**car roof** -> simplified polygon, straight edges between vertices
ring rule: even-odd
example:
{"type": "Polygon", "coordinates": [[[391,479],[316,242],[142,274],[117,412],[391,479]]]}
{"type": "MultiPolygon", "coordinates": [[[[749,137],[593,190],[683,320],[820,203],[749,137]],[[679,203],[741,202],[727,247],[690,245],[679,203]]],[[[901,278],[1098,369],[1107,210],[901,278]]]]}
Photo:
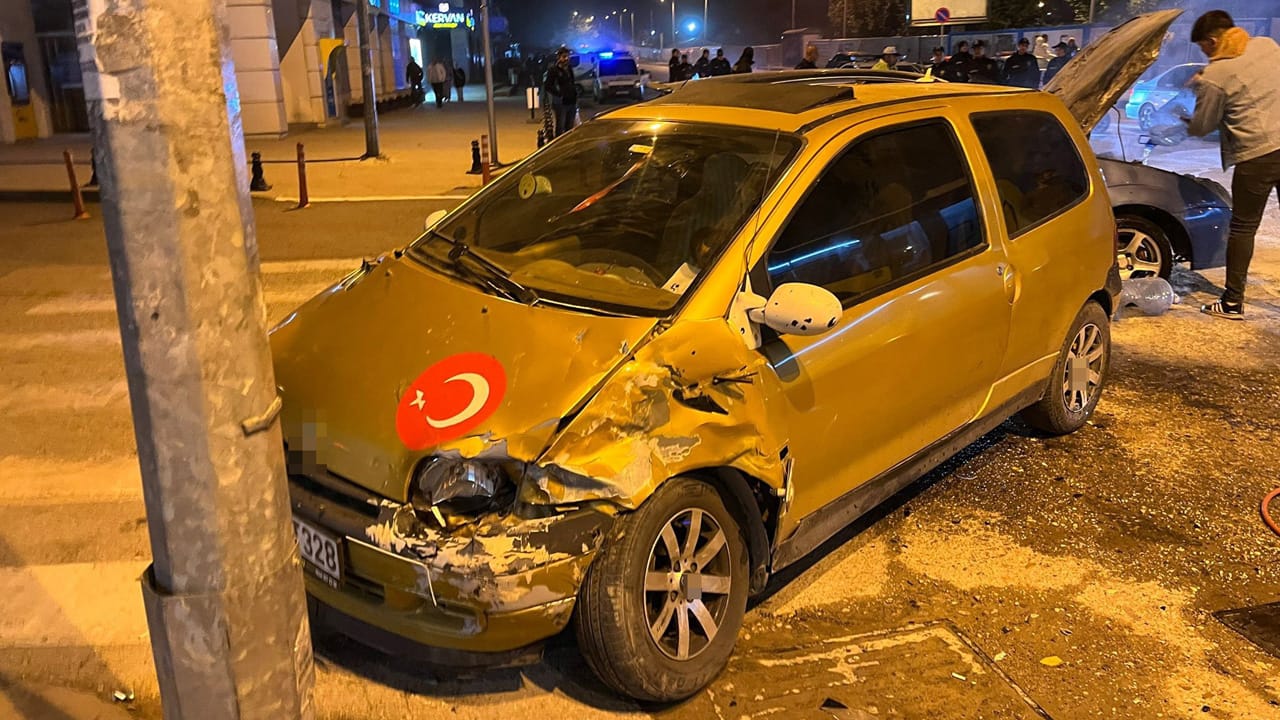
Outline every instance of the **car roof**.
{"type": "Polygon", "coordinates": [[[797,132],[822,124],[828,119],[884,104],[968,96],[987,96],[1032,92],[1021,88],[969,83],[917,82],[922,76],[907,72],[840,69],[766,72],[726,76],[686,82],[670,93],[651,101],[618,109],[607,114],[611,118],[646,119],[659,115],[669,118],[749,126],[797,132]],[[716,109],[722,112],[706,113],[705,109],[716,109]]]}

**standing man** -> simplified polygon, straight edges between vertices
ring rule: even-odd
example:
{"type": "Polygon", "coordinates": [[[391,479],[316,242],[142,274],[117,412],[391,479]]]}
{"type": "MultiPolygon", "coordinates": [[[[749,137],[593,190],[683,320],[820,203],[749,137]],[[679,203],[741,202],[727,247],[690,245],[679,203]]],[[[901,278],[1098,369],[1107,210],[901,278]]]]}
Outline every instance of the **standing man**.
{"type": "Polygon", "coordinates": [[[878,71],[882,71],[893,70],[897,65],[900,56],[896,49],[893,45],[884,47],[881,57],[873,66],[871,70],[878,71]]]}
{"type": "Polygon", "coordinates": [[[712,76],[719,76],[731,74],[732,70],[732,66],[725,56],[723,48],[717,49],[715,58],[710,62],[710,71],[712,76]]]}
{"type": "Polygon", "coordinates": [[[1067,38],[1068,53],[1068,57],[1074,57],[1078,53],[1079,49],[1076,38],[1073,35],[1067,38]]]}
{"type": "Polygon", "coordinates": [[[796,67],[796,69],[817,69],[816,63],[818,56],[818,48],[812,44],[808,44],[805,49],[804,57],[796,67]]]}
{"type": "Polygon", "coordinates": [[[940,71],[946,60],[945,50],[942,46],[933,47],[931,60],[929,64],[929,69],[933,77],[940,77],[940,71]]]}
{"type": "Polygon", "coordinates": [[[405,79],[412,89],[412,94],[415,104],[419,104],[424,101],[425,95],[422,84],[424,75],[423,70],[414,58],[410,57],[405,73],[405,79]]]}
{"type": "Polygon", "coordinates": [[[986,55],[987,43],[983,40],[977,40],[973,46],[973,57],[969,64],[968,74],[970,82],[992,84],[998,84],[1000,80],[1000,70],[997,62],[986,55]]]}
{"type": "MultiPolygon", "coordinates": [[[[464,101],[464,88],[466,84],[466,72],[459,66],[455,66],[453,73],[453,80],[456,90],[457,98],[460,103],[464,101]]],[[[514,65],[513,72],[516,72],[514,65]]],[[[516,83],[512,83],[514,88],[516,83]]]]}
{"type": "Polygon", "coordinates": [[[956,45],[956,50],[946,62],[942,64],[937,76],[950,82],[969,82],[969,76],[968,72],[974,56],[969,52],[969,42],[961,39],[956,45]]]}
{"type": "Polygon", "coordinates": [[[1024,36],[1017,42],[1017,53],[1006,59],[1003,72],[1005,85],[1034,89],[1039,88],[1040,72],[1037,60],[1030,52],[1030,40],[1024,36]]]}
{"type": "Polygon", "coordinates": [[[446,84],[448,80],[448,71],[441,59],[438,57],[433,60],[428,69],[428,80],[432,87],[435,95],[435,103],[438,109],[442,107],[446,90],[446,84]]]}
{"type": "Polygon", "coordinates": [[[1053,47],[1055,55],[1049,62],[1043,76],[1043,85],[1047,85],[1050,81],[1067,63],[1070,59],[1068,52],[1068,47],[1065,42],[1061,42],[1053,47]]]}
{"type": "Polygon", "coordinates": [[[570,53],[566,47],[561,47],[557,52],[555,64],[548,71],[544,88],[550,97],[555,121],[555,136],[558,137],[572,129],[577,109],[578,86],[575,81],[573,72],[569,65],[570,53]]]}
{"type": "Polygon", "coordinates": [[[1280,45],[1266,37],[1251,38],[1243,28],[1236,27],[1231,16],[1223,10],[1212,10],[1199,17],[1192,27],[1191,40],[1198,45],[1210,62],[1193,81],[1197,100],[1194,116],[1188,120],[1188,134],[1202,136],[1220,129],[1223,170],[1235,165],[1232,187],[1233,206],[1227,252],[1226,288],[1219,301],[1201,307],[1206,314],[1229,319],[1243,319],[1244,292],[1257,229],[1271,194],[1280,192],[1280,79],[1275,70],[1280,64],[1280,45]]]}
{"type": "Polygon", "coordinates": [[[700,78],[705,78],[710,76],[710,65],[711,63],[709,50],[705,48],[701,51],[701,56],[693,66],[693,70],[695,75],[700,78]]]}
{"type": "Polygon", "coordinates": [[[678,65],[677,65],[675,78],[680,82],[691,80],[694,73],[694,66],[688,62],[688,54],[682,54],[678,65]]]}
{"type": "Polygon", "coordinates": [[[678,68],[680,61],[680,54],[678,48],[673,48],[669,60],[669,82],[678,82],[678,68]]]}

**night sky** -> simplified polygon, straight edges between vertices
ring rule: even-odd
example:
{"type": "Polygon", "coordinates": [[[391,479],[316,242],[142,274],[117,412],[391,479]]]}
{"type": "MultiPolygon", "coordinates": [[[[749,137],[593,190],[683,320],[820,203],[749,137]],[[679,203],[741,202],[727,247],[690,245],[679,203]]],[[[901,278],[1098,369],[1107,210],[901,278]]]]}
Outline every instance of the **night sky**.
{"type": "MultiPolygon", "coordinates": [[[[636,33],[640,35],[648,32],[651,16],[656,29],[669,35],[671,5],[653,0],[493,0],[495,9],[499,7],[510,20],[512,33],[518,40],[534,45],[548,45],[557,40],[574,10],[600,17],[612,11],[625,9],[636,11],[636,33]]],[[[762,43],[777,42],[778,36],[790,23],[791,3],[787,0],[706,0],[713,41],[740,43],[762,43]]],[[[823,26],[826,22],[827,0],[795,0],[797,25],[823,26]]],[[[702,19],[703,0],[676,0],[678,22],[688,18],[702,19]]],[[[630,30],[629,16],[624,26],[628,34],[630,30]]]]}

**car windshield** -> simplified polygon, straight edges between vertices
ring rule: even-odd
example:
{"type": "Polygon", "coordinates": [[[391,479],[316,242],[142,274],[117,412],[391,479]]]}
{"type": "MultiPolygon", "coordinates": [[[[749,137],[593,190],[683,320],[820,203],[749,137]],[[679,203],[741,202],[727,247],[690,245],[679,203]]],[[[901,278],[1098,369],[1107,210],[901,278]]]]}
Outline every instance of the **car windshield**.
{"type": "Polygon", "coordinates": [[[800,147],[800,138],[790,134],[693,123],[604,120],[591,122],[558,139],[513,173],[508,173],[412,246],[410,255],[435,267],[450,253],[448,243],[430,241],[437,234],[498,266],[516,283],[544,297],[605,310],[651,315],[665,314],[739,230],[800,147]]]}
{"type": "Polygon", "coordinates": [[[627,59],[611,59],[601,60],[599,66],[599,74],[602,76],[613,76],[638,75],[637,65],[634,59],[627,59]]]}

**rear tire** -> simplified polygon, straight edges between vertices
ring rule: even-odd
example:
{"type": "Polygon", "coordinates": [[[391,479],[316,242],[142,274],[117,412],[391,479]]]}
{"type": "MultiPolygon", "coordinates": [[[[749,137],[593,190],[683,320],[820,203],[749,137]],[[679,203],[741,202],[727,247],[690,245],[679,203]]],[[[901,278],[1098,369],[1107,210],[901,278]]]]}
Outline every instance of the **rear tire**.
{"type": "Polygon", "coordinates": [[[1022,411],[1020,417],[1032,427],[1050,435],[1064,435],[1074,432],[1085,424],[1096,408],[1109,372],[1111,347],[1108,316],[1099,304],[1091,300],[1085,304],[1072,324],[1050,375],[1044,395],[1038,402],[1022,411]]]}
{"type": "Polygon", "coordinates": [[[580,589],[574,624],[579,646],[589,666],[604,683],[618,692],[643,701],[670,702],[687,698],[708,685],[728,664],[745,612],[749,581],[747,547],[738,520],[728,511],[716,490],[706,483],[685,477],[667,480],[639,509],[618,519],[611,537],[597,554],[580,589]],[[696,522],[697,536],[689,543],[696,522]]]}

